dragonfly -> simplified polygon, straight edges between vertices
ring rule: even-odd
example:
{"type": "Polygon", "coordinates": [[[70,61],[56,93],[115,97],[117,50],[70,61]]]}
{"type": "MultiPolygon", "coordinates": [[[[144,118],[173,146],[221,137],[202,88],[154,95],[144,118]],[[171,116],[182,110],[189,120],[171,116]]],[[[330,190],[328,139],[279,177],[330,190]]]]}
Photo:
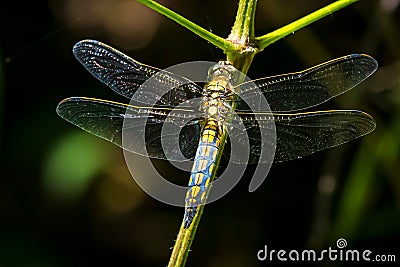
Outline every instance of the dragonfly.
{"type": "MultiPolygon", "coordinates": [[[[365,112],[354,110],[302,111],[323,103],[353,88],[375,72],[378,66],[375,59],[365,54],[353,54],[328,61],[302,71],[262,78],[235,84],[233,75],[235,68],[227,62],[221,61],[210,68],[207,83],[197,83],[180,76],[169,73],[158,75],[150,87],[156,90],[157,86],[169,86],[170,90],[155,101],[153,92],[146,91],[136,94],[141,86],[155,75],[162,73],[160,69],[140,63],[106,44],[93,40],[83,40],[74,45],[73,52],[78,61],[96,78],[124,97],[135,100],[136,105],[86,97],[72,97],[62,100],[58,105],[56,111],[61,117],[86,131],[109,141],[131,152],[153,158],[173,160],[182,160],[181,155],[193,162],[185,204],[185,209],[183,221],[184,228],[190,227],[200,205],[205,202],[210,185],[210,179],[217,169],[218,159],[222,153],[226,140],[222,138],[229,127],[239,121],[243,124],[252,143],[247,163],[281,162],[301,158],[318,151],[337,146],[362,136],[374,130],[376,125],[374,119],[365,112]],[[276,131],[276,147],[273,159],[265,159],[261,154],[260,129],[270,127],[272,122],[276,131]],[[180,122],[184,118],[176,146],[162,147],[162,125],[168,122],[180,122]],[[134,140],[130,146],[123,146],[122,135],[125,125],[129,125],[132,137],[145,137],[145,147],[135,146],[134,140]],[[267,100],[270,110],[255,110],[250,108],[249,103],[261,96],[267,100]],[[200,99],[198,106],[186,105],[192,99],[200,99]],[[137,126],[145,124],[145,130],[137,126]],[[237,116],[230,116],[234,111],[237,116]]],[[[231,140],[236,136],[230,136],[231,140]]]]}

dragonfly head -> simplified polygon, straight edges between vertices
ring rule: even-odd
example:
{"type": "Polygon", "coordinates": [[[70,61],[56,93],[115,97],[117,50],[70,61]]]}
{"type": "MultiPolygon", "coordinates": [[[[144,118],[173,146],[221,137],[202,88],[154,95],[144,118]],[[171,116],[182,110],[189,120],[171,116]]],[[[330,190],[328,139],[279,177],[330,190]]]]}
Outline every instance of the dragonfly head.
{"type": "Polygon", "coordinates": [[[231,84],[236,79],[235,74],[238,72],[235,67],[230,64],[229,62],[225,61],[219,61],[218,63],[210,67],[208,71],[208,77],[209,81],[211,81],[219,79],[224,79],[230,82],[231,84]]]}

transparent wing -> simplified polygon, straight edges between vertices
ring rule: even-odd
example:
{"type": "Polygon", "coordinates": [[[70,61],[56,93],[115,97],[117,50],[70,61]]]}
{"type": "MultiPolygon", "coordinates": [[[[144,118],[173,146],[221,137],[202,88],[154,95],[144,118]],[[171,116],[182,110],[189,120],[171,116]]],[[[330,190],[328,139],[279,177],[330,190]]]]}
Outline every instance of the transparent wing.
{"type": "Polygon", "coordinates": [[[187,100],[201,95],[202,88],[185,78],[138,62],[129,57],[117,50],[103,43],[93,40],[83,40],[74,45],[73,52],[78,61],[96,78],[108,86],[117,93],[130,99],[134,96],[137,102],[154,104],[154,100],[163,96],[159,101],[158,105],[175,106],[187,100]],[[153,75],[155,75],[151,83],[146,84],[146,89],[139,94],[135,95],[138,88],[153,75]],[[164,95],[165,90],[169,93],[164,95]]]}
{"type": "MultiPolygon", "coordinates": [[[[254,114],[243,112],[238,112],[247,130],[251,145],[250,163],[257,163],[259,159],[261,148],[260,128],[264,127],[270,129],[272,119],[275,123],[276,133],[276,148],[274,162],[278,162],[287,161],[304,157],[318,151],[337,146],[362,136],[374,130],[376,125],[374,119],[366,113],[355,110],[334,110],[330,111],[325,111],[309,112],[293,114],[284,114],[258,113],[254,114]]],[[[262,140],[268,145],[272,140],[262,140]]],[[[241,138],[241,136],[234,136],[230,138],[241,138]]],[[[261,157],[260,162],[265,163],[261,157]]]]}
{"type": "Polygon", "coordinates": [[[347,91],[360,83],[376,71],[378,66],[376,60],[367,55],[361,54],[353,54],[326,62],[303,71],[258,79],[244,83],[238,86],[240,97],[243,99],[237,103],[237,110],[244,110],[263,111],[257,108],[260,95],[265,97],[272,111],[292,111],[299,110],[315,106],[327,101],[332,98],[347,91]],[[243,100],[250,102],[250,107],[245,104],[243,100]]]}
{"type": "Polygon", "coordinates": [[[181,124],[179,136],[169,136],[168,133],[163,134],[162,131],[163,124],[167,121],[179,122],[183,117],[186,121],[191,118],[195,119],[193,111],[181,109],[170,114],[171,110],[163,108],[157,108],[137,107],[104,100],[80,97],[68,98],[59,103],[57,107],[57,112],[61,117],[75,125],[97,136],[107,140],[131,152],[142,155],[154,158],[184,161],[178,152],[180,150],[185,159],[193,159],[195,155],[199,139],[201,128],[197,120],[190,123],[181,124]],[[124,133],[129,142],[124,141],[124,146],[122,138],[124,133]],[[139,145],[144,136],[145,146],[139,145]],[[165,143],[160,143],[163,137],[165,143]],[[168,159],[165,153],[168,152],[168,159]]]}

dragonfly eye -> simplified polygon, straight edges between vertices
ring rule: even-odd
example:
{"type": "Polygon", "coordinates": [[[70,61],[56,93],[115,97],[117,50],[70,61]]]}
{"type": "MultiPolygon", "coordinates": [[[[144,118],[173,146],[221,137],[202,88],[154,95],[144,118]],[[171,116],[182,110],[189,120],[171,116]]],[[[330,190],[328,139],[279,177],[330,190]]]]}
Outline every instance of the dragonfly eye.
{"type": "Polygon", "coordinates": [[[237,72],[237,71],[229,62],[225,61],[221,61],[216,64],[210,67],[208,73],[208,79],[211,80],[212,80],[217,77],[224,77],[231,82],[236,78],[235,72],[237,72]]]}

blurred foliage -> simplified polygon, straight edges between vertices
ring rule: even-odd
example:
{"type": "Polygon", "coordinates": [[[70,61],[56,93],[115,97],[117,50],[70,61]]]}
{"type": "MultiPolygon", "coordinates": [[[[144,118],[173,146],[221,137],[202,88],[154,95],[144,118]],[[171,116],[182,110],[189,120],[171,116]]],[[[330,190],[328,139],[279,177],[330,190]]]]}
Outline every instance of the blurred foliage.
{"type": "Polygon", "coordinates": [[[78,132],[64,137],[64,139],[53,145],[53,149],[50,153],[45,161],[46,163],[43,178],[45,193],[51,195],[55,198],[61,199],[65,198],[68,199],[77,197],[85,192],[92,181],[100,171],[110,166],[106,163],[110,159],[109,155],[103,147],[93,140],[93,138],[83,132],[78,132]]]}
{"type": "MultiPolygon", "coordinates": [[[[140,61],[160,68],[187,61],[200,60],[217,60],[223,57],[221,52],[182,28],[132,1],[61,0],[33,1],[7,1],[0,12],[2,32],[0,48],[4,58],[2,62],[5,89],[1,91],[1,160],[2,174],[0,180],[0,266],[72,266],[81,265],[146,266],[165,265],[183,215],[183,209],[168,206],[151,199],[139,189],[129,175],[120,149],[81,131],[56,116],[55,107],[61,99],[71,96],[87,96],[120,101],[119,97],[87,73],[72,56],[72,45],[83,38],[98,39],[123,51],[140,61]]],[[[400,11],[398,0],[361,1],[274,44],[255,57],[249,76],[254,78],[304,69],[333,58],[352,53],[368,53],[378,60],[380,67],[376,74],[351,91],[318,109],[342,108],[363,110],[373,115],[377,122],[376,131],[360,140],[298,160],[274,165],[262,187],[250,195],[246,177],[223,199],[207,206],[188,262],[188,266],[264,266],[255,255],[265,245],[272,249],[317,248],[334,247],[339,236],[347,239],[349,249],[366,248],[378,253],[398,253],[400,236],[400,192],[399,153],[400,131],[400,11]]],[[[168,7],[222,36],[228,35],[233,22],[237,6],[235,1],[163,1],[168,7]]],[[[326,5],[332,1],[265,0],[258,3],[256,18],[256,35],[264,34],[326,5]]],[[[162,161],[153,162],[169,176],[185,180],[189,178],[162,161]]],[[[246,170],[251,174],[253,166],[246,170]]]]}

